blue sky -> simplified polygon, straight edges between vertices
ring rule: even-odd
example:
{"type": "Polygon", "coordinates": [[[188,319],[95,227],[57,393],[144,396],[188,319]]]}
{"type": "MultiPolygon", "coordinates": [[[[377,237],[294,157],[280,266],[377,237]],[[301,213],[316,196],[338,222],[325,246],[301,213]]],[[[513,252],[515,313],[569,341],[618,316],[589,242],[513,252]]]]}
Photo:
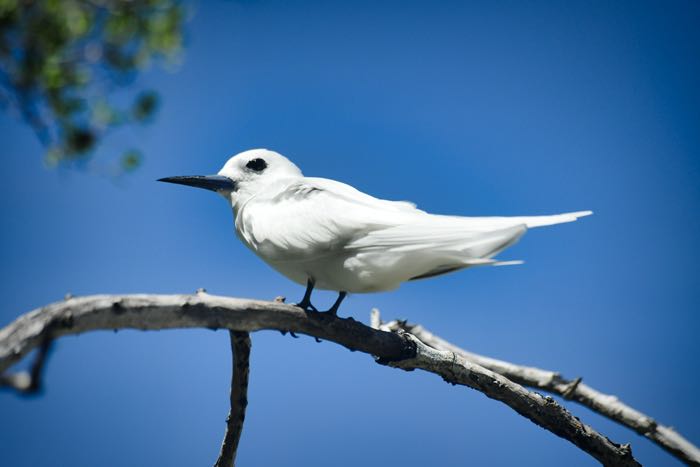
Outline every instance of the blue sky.
{"type": "MultiPolygon", "coordinates": [[[[700,8],[695,2],[204,2],[195,5],[184,62],[178,72],[149,71],[137,84],[157,87],[164,103],[154,124],[113,137],[97,156],[106,158],[124,146],[137,145],[147,155],[142,169],[119,182],[86,172],[43,169],[40,148],[31,131],[7,113],[0,114],[4,175],[0,188],[3,325],[20,314],[71,293],[183,293],[203,287],[216,294],[298,300],[304,291],[270,269],[236,240],[229,207],[212,193],[154,183],[159,177],[216,172],[229,156],[252,147],[268,147],[289,156],[308,175],[339,179],[378,197],[410,200],[431,212],[468,215],[544,214],[592,208],[596,215],[576,223],[531,231],[500,258],[526,260],[521,267],[475,269],[411,284],[389,293],[350,296],[340,313],[367,321],[371,307],[380,307],[385,318],[409,318],[471,351],[561,372],[614,395],[700,442],[697,413],[700,284],[697,276],[700,196],[700,28],[700,8]]],[[[239,465],[538,465],[596,465],[587,455],[477,392],[448,385],[432,374],[400,372],[374,364],[370,357],[305,337],[295,340],[273,332],[254,333],[248,416],[239,451],[239,465]]],[[[31,400],[0,392],[0,451],[3,465],[34,466],[201,465],[213,464],[223,431],[228,401],[230,358],[226,332],[184,330],[146,333],[133,331],[94,333],[60,340],[49,362],[45,393],[31,400]]],[[[573,412],[617,442],[631,442],[637,459],[648,465],[681,465],[651,442],[574,404],[573,412]]],[[[316,301],[331,304],[332,293],[318,293],[316,301]]]]}

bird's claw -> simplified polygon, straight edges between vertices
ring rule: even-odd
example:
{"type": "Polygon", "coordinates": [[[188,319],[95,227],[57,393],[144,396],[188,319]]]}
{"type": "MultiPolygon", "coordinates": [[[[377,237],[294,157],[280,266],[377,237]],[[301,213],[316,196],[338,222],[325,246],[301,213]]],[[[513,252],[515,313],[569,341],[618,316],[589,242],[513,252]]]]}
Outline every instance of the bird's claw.
{"type": "Polygon", "coordinates": [[[330,309],[329,309],[325,312],[333,316],[337,316],[337,312],[339,308],[340,305],[344,299],[346,297],[347,293],[343,291],[340,291],[337,299],[330,309]]]}
{"type": "Polygon", "coordinates": [[[309,302],[304,303],[303,300],[302,302],[294,304],[294,306],[301,308],[303,311],[308,312],[318,312],[318,309],[309,302]]]}

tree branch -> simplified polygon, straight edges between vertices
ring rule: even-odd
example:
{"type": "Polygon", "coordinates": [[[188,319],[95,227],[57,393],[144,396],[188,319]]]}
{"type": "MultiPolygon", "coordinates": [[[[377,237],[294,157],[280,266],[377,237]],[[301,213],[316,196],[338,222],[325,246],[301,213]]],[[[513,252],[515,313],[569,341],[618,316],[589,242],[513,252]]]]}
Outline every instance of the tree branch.
{"type": "Polygon", "coordinates": [[[219,456],[214,467],[233,467],[244,422],[246,408],[248,403],[247,395],[249,372],[249,360],[251,348],[251,341],[249,333],[244,331],[229,331],[232,355],[232,377],[230,397],[230,410],[226,421],[227,427],[219,456]]]}
{"type": "Polygon", "coordinates": [[[690,465],[700,465],[700,450],[670,427],[660,425],[652,418],[623,403],[615,396],[602,393],[581,382],[582,378],[568,380],[562,377],[560,373],[532,367],[523,366],[469,352],[433,334],[422,326],[398,321],[393,321],[383,324],[379,320],[378,311],[375,321],[381,323],[375,328],[393,331],[403,330],[410,333],[425,344],[435,349],[450,351],[473,363],[498,373],[516,383],[559,395],[566,399],[575,401],[631,429],[653,441],[671,454],[690,465]]]}
{"type": "Polygon", "coordinates": [[[5,387],[26,395],[35,394],[41,391],[42,387],[42,373],[51,348],[52,340],[48,335],[41,344],[38,350],[29,372],[24,371],[15,373],[0,374],[0,388],[5,387]]]}
{"type": "Polygon", "coordinates": [[[194,295],[98,295],[68,299],[45,306],[21,316],[0,331],[0,374],[40,344],[46,335],[52,338],[97,330],[127,329],[152,330],[187,328],[225,329],[252,332],[262,330],[291,331],[335,342],[347,348],[378,356],[385,362],[415,356],[415,347],[395,333],[374,330],[351,318],[339,318],[323,313],[307,313],[295,306],[282,303],[224,297],[199,293],[194,295]]]}
{"type": "Polygon", "coordinates": [[[294,306],[279,303],[214,296],[201,293],[194,295],[105,295],[75,298],[49,305],[22,316],[0,331],[0,374],[46,339],[94,330],[129,329],[149,330],[179,328],[225,328],[230,330],[251,332],[266,329],[296,332],[335,342],[348,348],[376,356],[378,362],[406,370],[421,369],[439,375],[449,383],[469,386],[492,398],[503,402],[538,425],[571,442],[605,465],[635,466],[639,465],[632,456],[629,445],[618,445],[581,422],[551,398],[531,392],[502,376],[469,361],[452,351],[436,350],[408,333],[375,330],[350,318],[341,318],[323,313],[306,312],[294,306]]]}

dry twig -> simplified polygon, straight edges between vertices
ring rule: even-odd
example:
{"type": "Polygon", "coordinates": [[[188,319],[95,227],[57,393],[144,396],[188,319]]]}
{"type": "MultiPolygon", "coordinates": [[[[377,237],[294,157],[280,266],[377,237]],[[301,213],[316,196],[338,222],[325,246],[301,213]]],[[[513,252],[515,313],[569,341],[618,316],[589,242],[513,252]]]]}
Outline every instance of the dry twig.
{"type": "Polygon", "coordinates": [[[232,377],[230,397],[230,410],[226,421],[227,426],[219,457],[215,463],[215,467],[233,467],[244,422],[246,408],[248,403],[247,395],[249,372],[249,361],[251,346],[250,333],[243,331],[229,331],[232,355],[232,377]]]}

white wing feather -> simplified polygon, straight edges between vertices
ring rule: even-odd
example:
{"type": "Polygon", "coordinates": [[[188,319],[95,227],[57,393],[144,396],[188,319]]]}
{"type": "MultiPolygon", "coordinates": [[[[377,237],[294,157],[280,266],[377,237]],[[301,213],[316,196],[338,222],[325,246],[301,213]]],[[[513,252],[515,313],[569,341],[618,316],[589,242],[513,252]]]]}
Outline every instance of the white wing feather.
{"type": "MultiPolygon", "coordinates": [[[[548,216],[518,217],[467,217],[432,215],[418,209],[411,203],[377,199],[341,182],[319,178],[304,178],[291,180],[281,180],[255,196],[238,211],[236,219],[238,233],[249,246],[265,259],[274,263],[293,261],[309,261],[341,253],[348,258],[345,262],[347,268],[357,272],[392,270],[392,274],[402,273],[404,277],[396,277],[398,283],[414,278],[428,277],[467,267],[485,264],[503,264],[490,258],[517,241],[528,228],[573,221],[591,212],[587,211],[548,216]]],[[[371,280],[381,281],[375,273],[371,280]]]]}
{"type": "Polygon", "coordinates": [[[332,180],[306,178],[274,186],[257,195],[242,207],[237,214],[236,222],[239,233],[252,248],[273,256],[269,259],[294,259],[299,257],[310,258],[341,248],[349,242],[373,230],[401,224],[411,217],[428,215],[409,203],[380,200],[360,192],[349,186],[332,180]]]}

